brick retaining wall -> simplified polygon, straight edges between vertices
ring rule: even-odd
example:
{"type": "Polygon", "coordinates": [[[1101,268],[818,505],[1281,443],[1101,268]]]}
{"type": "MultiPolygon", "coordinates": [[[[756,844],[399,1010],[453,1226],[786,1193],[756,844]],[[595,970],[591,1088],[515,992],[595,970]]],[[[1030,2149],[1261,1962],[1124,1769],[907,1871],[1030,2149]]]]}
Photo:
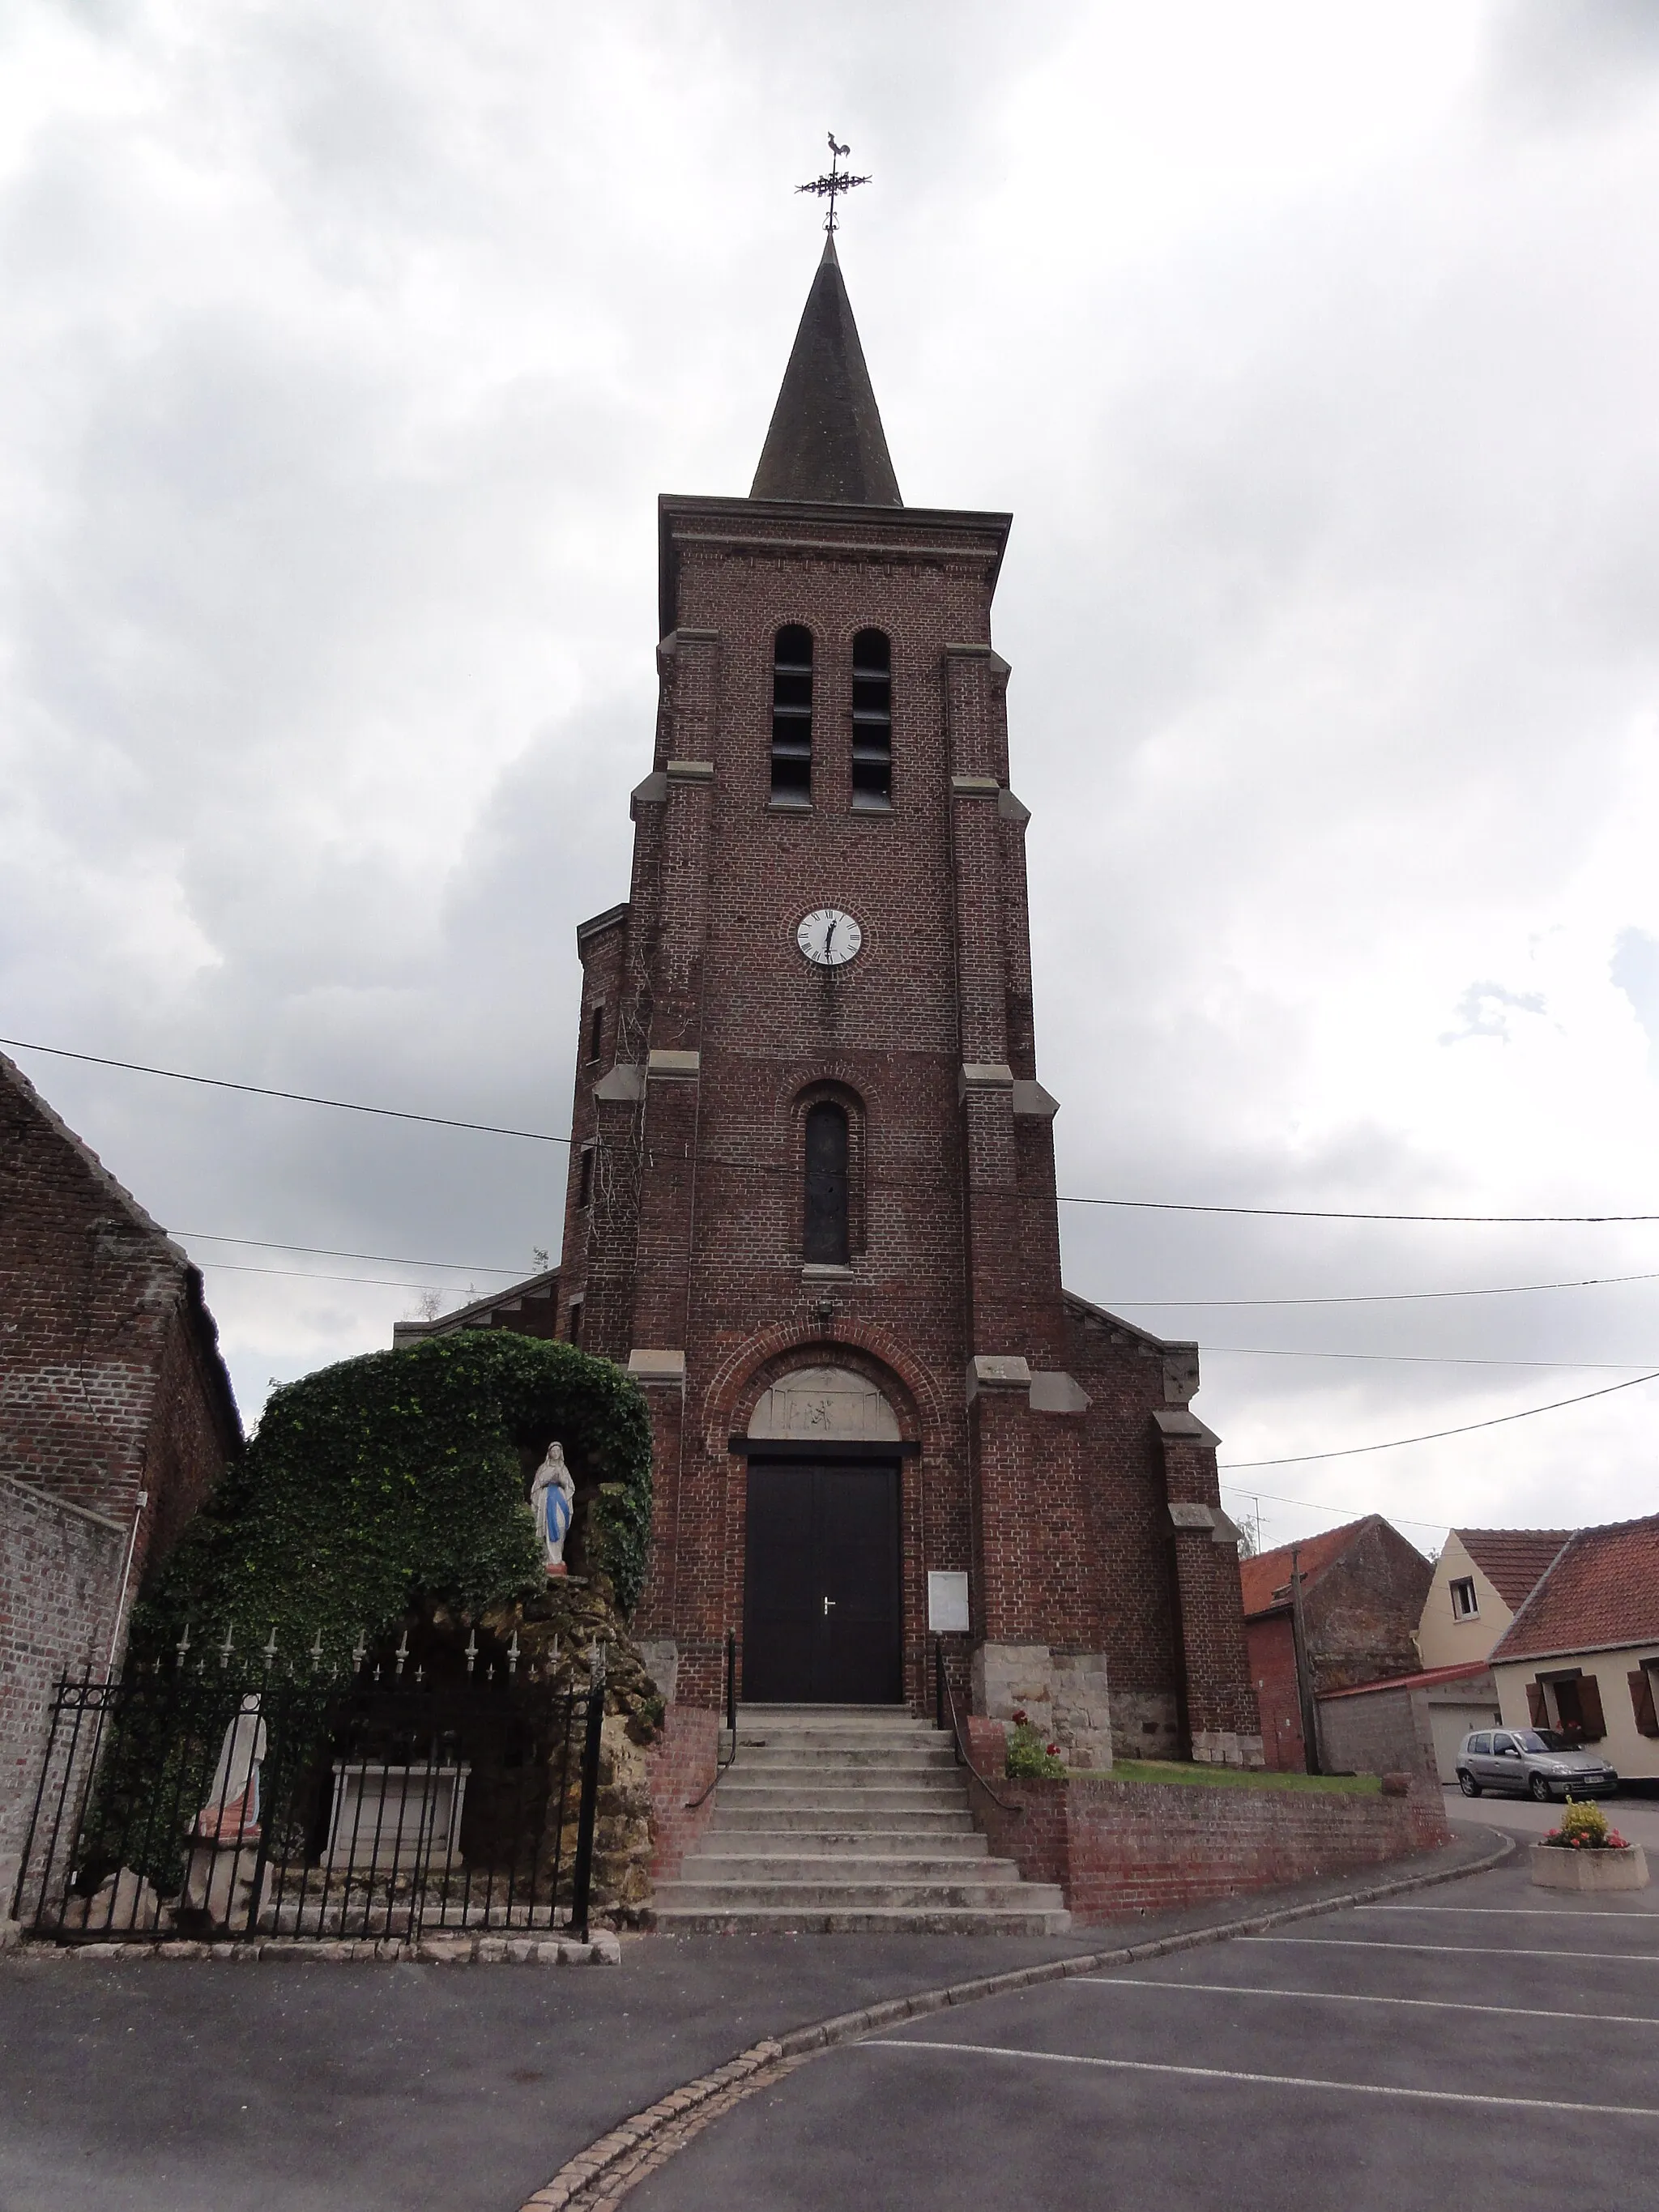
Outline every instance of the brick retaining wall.
{"type": "Polygon", "coordinates": [[[996,1781],[997,1806],[981,1784],[969,1782],[975,1819],[988,1835],[994,1854],[1013,1858],[1025,1879],[1060,1884],[1075,1919],[1084,1926],[1184,1907],[1385,1862],[1437,1847],[1450,1840],[1440,1790],[1416,1782],[1407,1796],[1121,1781],[1098,1780],[996,1781]]]}
{"type": "Polygon", "coordinates": [[[651,1748],[647,1759],[653,1844],[652,1874],[656,1881],[677,1879],[684,1857],[696,1847],[713,1817],[719,1793],[711,1790],[700,1806],[691,1808],[688,1803],[709,1788],[716,1772],[720,1716],[711,1710],[675,1703],[665,1707],[663,1737],[651,1748]]]}

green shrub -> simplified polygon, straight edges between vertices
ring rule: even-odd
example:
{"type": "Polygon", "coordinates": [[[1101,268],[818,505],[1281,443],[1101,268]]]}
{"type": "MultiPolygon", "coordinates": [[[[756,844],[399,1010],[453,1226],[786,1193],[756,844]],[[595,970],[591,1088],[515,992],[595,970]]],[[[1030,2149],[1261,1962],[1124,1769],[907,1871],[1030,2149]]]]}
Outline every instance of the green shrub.
{"type": "Polygon", "coordinates": [[[273,1634],[284,1657],[314,1650],[326,1668],[343,1663],[360,1635],[371,1642],[423,1602],[470,1615],[544,1588],[522,1456],[559,1437],[580,1492],[598,1485],[586,1516],[585,1569],[608,1579],[623,1611],[631,1610],[644,1580],[651,1525],[651,1435],[643,1394],[622,1369],[565,1345],[494,1330],[463,1333],[343,1363],[275,1391],[255,1435],[134,1613],[131,1653],[138,1666],[168,1660],[187,1622],[197,1646],[229,1633],[245,1659],[273,1634]]]}
{"type": "Polygon", "coordinates": [[[1046,1743],[1038,1731],[1027,1722],[1020,1721],[1012,1725],[1007,1739],[1005,1771],[1007,1778],[1050,1778],[1062,1776],[1067,1771],[1054,1745],[1046,1743]]]}

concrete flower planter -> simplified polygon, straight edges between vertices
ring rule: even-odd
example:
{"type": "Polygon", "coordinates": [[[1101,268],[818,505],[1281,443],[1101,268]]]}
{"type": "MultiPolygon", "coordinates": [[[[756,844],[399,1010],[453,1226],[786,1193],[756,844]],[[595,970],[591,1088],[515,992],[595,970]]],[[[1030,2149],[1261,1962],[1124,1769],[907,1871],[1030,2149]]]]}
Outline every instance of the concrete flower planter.
{"type": "Polygon", "coordinates": [[[1631,1890],[1648,1887],[1649,1875],[1644,1847],[1638,1844],[1619,1848],[1565,1847],[1535,1843],[1531,1850],[1532,1882],[1537,1886],[1587,1893],[1631,1890]]]}

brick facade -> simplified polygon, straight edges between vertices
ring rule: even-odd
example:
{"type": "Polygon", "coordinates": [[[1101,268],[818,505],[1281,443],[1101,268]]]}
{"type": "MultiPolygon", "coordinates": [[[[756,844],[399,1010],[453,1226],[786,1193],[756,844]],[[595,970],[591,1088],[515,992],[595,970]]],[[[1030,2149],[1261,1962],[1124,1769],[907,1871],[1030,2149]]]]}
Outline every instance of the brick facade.
{"type": "Polygon", "coordinates": [[[240,1443],[240,1422],[196,1268],[44,1102],[13,1062],[0,1054],[0,1534],[8,1557],[0,1595],[0,1824],[37,1756],[41,1702],[59,1670],[106,1661],[129,1598],[169,1551],[240,1443]]]}
{"type": "MultiPolygon", "coordinates": [[[[991,603],[1010,526],[1007,515],[850,503],[842,489],[819,495],[661,500],[659,702],[650,769],[631,795],[635,842],[628,899],[578,929],[583,976],[569,1185],[556,1302],[566,1335],[636,1372],[655,1420],[656,1545],[638,1630],[675,1646],[680,1698],[717,1705],[726,1633],[744,1629],[746,1459],[732,1449],[766,1393],[797,1370],[838,1367],[876,1384],[900,1438],[903,1690],[917,1711],[930,1700],[929,1571],[968,1574],[971,1634],[951,1638],[952,1679],[965,1690],[973,1645],[1038,1648],[1109,1684],[1110,1735],[1121,1748],[1249,1759],[1259,1734],[1243,1644],[1232,1532],[1219,1513],[1213,1437],[1188,1408],[1198,1382],[1196,1347],[1164,1343],[1061,1290],[1050,1097],[1038,1082],[1025,888],[1027,811],[1010,787],[1006,666],[991,644],[991,603]],[[805,1106],[823,1097],[843,1103],[850,1123],[848,1264],[812,1265],[803,1252],[805,1106]],[[812,637],[811,805],[773,792],[771,757],[775,641],[787,624],[812,637]],[[854,795],[854,639],[877,629],[891,648],[891,805],[854,795]],[[855,917],[863,944],[844,967],[812,965],[795,941],[803,916],[828,906],[855,917]]],[[[813,415],[810,302],[761,480],[811,488],[812,455],[780,449],[813,415]]],[[[842,452],[874,454],[867,385],[842,452]]],[[[813,292],[851,325],[831,253],[813,292]]],[[[501,1318],[493,1303],[435,1326],[486,1325],[501,1318]]]]}

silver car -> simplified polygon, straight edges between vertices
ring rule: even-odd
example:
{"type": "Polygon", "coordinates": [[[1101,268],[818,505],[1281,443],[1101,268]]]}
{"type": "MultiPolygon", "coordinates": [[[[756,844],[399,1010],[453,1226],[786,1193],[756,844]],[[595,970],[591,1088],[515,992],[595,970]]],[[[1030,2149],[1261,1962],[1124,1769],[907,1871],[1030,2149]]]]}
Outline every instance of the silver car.
{"type": "Polygon", "coordinates": [[[1525,1794],[1541,1803],[1556,1797],[1589,1798],[1616,1791],[1620,1778],[1601,1756],[1553,1729],[1526,1728],[1472,1733],[1463,1740],[1457,1763],[1457,1780],[1465,1796],[1477,1797],[1486,1790],[1525,1794]]]}

